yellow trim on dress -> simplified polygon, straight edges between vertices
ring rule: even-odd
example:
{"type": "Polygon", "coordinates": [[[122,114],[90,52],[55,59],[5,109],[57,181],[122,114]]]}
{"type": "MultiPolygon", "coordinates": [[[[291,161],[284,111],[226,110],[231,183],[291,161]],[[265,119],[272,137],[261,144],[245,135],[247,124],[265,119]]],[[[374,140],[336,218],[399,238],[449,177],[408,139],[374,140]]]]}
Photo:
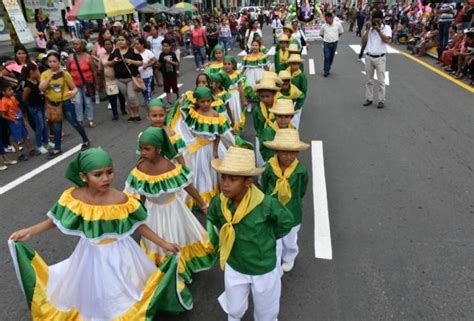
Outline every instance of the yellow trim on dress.
{"type": "Polygon", "coordinates": [[[267,55],[262,53],[257,54],[259,55],[253,55],[249,54],[245,56],[243,60],[245,61],[249,61],[253,62],[261,60],[267,58],[267,55]]]}
{"type": "Polygon", "coordinates": [[[176,177],[180,175],[183,169],[181,164],[176,164],[174,169],[158,175],[152,175],[146,174],[141,171],[137,168],[132,169],[131,174],[138,179],[141,180],[147,181],[149,183],[153,184],[157,182],[176,177]]]}
{"type": "MultiPolygon", "coordinates": [[[[202,115],[192,108],[190,108],[189,111],[189,116],[193,119],[202,124],[207,124],[211,125],[212,124],[223,125],[225,124],[227,120],[224,115],[220,114],[219,115],[215,117],[202,115]]],[[[223,102],[220,100],[219,100],[219,101],[223,102]]]]}
{"type": "Polygon", "coordinates": [[[133,213],[139,209],[141,205],[137,198],[130,194],[126,193],[128,197],[127,202],[121,204],[101,205],[92,205],[84,202],[73,197],[72,192],[77,188],[73,187],[66,190],[61,196],[58,202],[61,206],[65,207],[77,215],[88,221],[107,220],[118,220],[125,219],[132,213],[133,213]]]}
{"type": "MultiPolygon", "coordinates": [[[[201,197],[206,204],[208,205],[212,198],[220,193],[220,189],[221,188],[217,187],[212,190],[208,192],[201,192],[199,193],[201,197]]],[[[187,207],[191,209],[195,206],[198,205],[200,205],[192,198],[190,198],[186,203],[187,207]]]]}
{"type": "Polygon", "coordinates": [[[181,139],[181,136],[177,133],[176,132],[173,136],[169,136],[170,141],[172,144],[176,144],[177,141],[181,139]]]}
{"type": "Polygon", "coordinates": [[[203,147],[204,147],[212,143],[214,143],[213,142],[200,136],[196,136],[195,141],[192,145],[188,146],[188,152],[191,153],[191,154],[196,152],[203,147]]]}
{"type": "MultiPolygon", "coordinates": [[[[242,73],[238,70],[236,70],[230,74],[227,74],[232,82],[242,73]]],[[[243,80],[238,80],[241,81],[243,80]]]]}

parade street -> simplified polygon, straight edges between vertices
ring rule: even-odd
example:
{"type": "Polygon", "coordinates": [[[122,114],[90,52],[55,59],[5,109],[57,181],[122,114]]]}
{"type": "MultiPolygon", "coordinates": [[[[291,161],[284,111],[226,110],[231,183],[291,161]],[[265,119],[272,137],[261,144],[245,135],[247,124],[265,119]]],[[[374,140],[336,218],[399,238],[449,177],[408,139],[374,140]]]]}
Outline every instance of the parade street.
{"type": "MultiPolygon", "coordinates": [[[[433,65],[434,59],[424,57],[425,65],[407,57],[396,47],[391,47],[387,56],[387,89],[385,109],[377,109],[375,104],[364,108],[365,78],[364,62],[356,60],[361,40],[344,25],[345,32],[341,37],[330,75],[324,79],[322,69],[323,59],[322,40],[311,42],[302,55],[308,80],[308,93],[302,114],[300,129],[302,140],[312,144],[312,149],[300,153],[299,158],[310,173],[310,184],[305,198],[303,220],[299,239],[300,251],[293,270],[283,276],[279,321],[340,320],[357,321],[384,320],[474,320],[474,269],[472,256],[474,249],[474,177],[474,92],[469,85],[445,78],[427,67],[433,65]]],[[[0,229],[2,261],[0,320],[30,320],[30,314],[17,280],[7,244],[8,237],[14,231],[43,220],[46,212],[71,183],[64,178],[68,157],[79,150],[81,141],[69,125],[65,127],[63,155],[51,161],[45,161],[44,156],[34,157],[0,174],[0,195],[2,223],[0,229]]],[[[137,134],[147,126],[147,122],[127,123],[125,116],[114,122],[105,102],[95,106],[97,128],[86,129],[93,146],[101,146],[112,154],[115,170],[115,187],[122,189],[127,175],[137,162],[135,147],[137,134]]],[[[195,274],[190,287],[194,300],[193,310],[178,316],[159,315],[155,320],[185,321],[226,320],[217,298],[224,289],[223,274],[217,263],[212,270],[195,274]]],[[[56,229],[27,241],[50,266],[68,257],[74,249],[77,238],[64,235],[56,229]]],[[[182,57],[179,80],[181,93],[194,88],[196,73],[192,57],[182,57]]],[[[265,45],[274,53],[270,28],[265,26],[265,45]]],[[[252,124],[248,122],[243,137],[251,137],[252,124]]],[[[243,320],[253,320],[251,306],[243,320]]],[[[241,59],[239,48],[231,53],[241,59]]],[[[205,224],[205,217],[197,213],[199,221],[205,224]]],[[[157,88],[157,94],[162,95],[162,88],[157,88]]]]}

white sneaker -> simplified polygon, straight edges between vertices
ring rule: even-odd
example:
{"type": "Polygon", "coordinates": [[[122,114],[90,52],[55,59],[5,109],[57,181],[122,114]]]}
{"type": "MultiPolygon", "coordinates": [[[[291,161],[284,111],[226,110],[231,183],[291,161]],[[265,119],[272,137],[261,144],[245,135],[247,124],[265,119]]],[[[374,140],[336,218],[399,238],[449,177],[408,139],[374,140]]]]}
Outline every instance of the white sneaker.
{"type": "Polygon", "coordinates": [[[49,149],[53,149],[55,146],[56,145],[52,142],[48,142],[47,147],[49,149]]]}
{"type": "Polygon", "coordinates": [[[281,266],[283,271],[286,273],[291,271],[292,270],[294,266],[294,262],[291,263],[283,262],[281,266]]]}
{"type": "Polygon", "coordinates": [[[0,171],[4,171],[5,170],[9,168],[5,165],[0,165],[0,171]]]}
{"type": "Polygon", "coordinates": [[[10,153],[16,152],[15,151],[14,147],[10,145],[11,146],[7,146],[5,149],[5,152],[10,153]]]}
{"type": "Polygon", "coordinates": [[[37,151],[38,152],[43,155],[48,153],[48,150],[43,146],[40,147],[36,149],[37,151]]]}
{"type": "Polygon", "coordinates": [[[110,102],[107,107],[108,110],[111,110],[112,108],[110,102]]]}

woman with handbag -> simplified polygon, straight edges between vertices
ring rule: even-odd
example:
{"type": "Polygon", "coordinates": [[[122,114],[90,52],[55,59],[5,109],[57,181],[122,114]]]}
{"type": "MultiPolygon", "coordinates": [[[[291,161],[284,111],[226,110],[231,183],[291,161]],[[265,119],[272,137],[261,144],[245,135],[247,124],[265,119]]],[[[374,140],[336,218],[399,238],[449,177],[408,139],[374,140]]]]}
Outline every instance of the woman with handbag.
{"type": "Polygon", "coordinates": [[[109,61],[109,57],[114,49],[114,46],[111,39],[105,39],[104,42],[104,47],[106,51],[101,57],[99,63],[99,69],[103,72],[105,80],[105,88],[108,99],[112,110],[113,116],[112,121],[118,121],[117,97],[119,99],[122,115],[127,115],[126,109],[125,105],[126,105],[124,96],[120,94],[116,77],[114,69],[111,65],[109,61]]]}
{"type": "Polygon", "coordinates": [[[89,127],[94,128],[95,126],[93,119],[93,110],[94,112],[92,97],[95,97],[95,86],[94,79],[96,79],[96,67],[93,59],[90,54],[85,51],[86,44],[84,40],[76,39],[72,43],[74,51],[69,56],[66,65],[67,70],[71,75],[78,91],[76,96],[73,99],[76,111],[77,120],[82,124],[84,117],[84,103],[89,127]]]}
{"type": "Polygon", "coordinates": [[[53,124],[54,136],[54,141],[55,147],[49,154],[48,158],[53,159],[62,153],[61,146],[62,128],[64,117],[79,134],[83,141],[81,151],[90,147],[90,142],[86,134],[84,129],[77,120],[76,116],[75,107],[71,100],[77,94],[78,90],[74,84],[72,76],[67,71],[63,71],[60,66],[60,55],[56,52],[52,52],[47,55],[47,61],[50,68],[41,74],[41,78],[39,86],[40,90],[45,93],[45,112],[47,121],[53,124]]]}
{"type": "Polygon", "coordinates": [[[117,47],[110,55],[108,60],[110,65],[114,67],[115,74],[119,90],[125,98],[129,111],[130,117],[127,121],[132,122],[137,122],[141,121],[139,113],[139,99],[138,94],[146,89],[145,85],[139,74],[138,68],[143,65],[143,59],[141,55],[136,53],[130,46],[131,45],[130,40],[127,34],[123,33],[117,36],[117,47]]]}

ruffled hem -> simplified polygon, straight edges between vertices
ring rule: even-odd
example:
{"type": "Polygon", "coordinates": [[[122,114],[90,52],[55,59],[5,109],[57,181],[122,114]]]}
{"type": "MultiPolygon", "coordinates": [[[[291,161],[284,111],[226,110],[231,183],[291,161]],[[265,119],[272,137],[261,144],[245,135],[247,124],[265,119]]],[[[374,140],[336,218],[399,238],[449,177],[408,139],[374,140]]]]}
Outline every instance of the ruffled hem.
{"type": "MultiPolygon", "coordinates": [[[[192,297],[184,282],[179,279],[178,272],[178,258],[173,256],[147,278],[139,299],[119,316],[112,319],[114,321],[150,321],[158,311],[176,314],[192,309],[192,297]]],[[[58,321],[81,321],[87,318],[77,309],[61,310],[48,299],[47,288],[50,275],[48,266],[40,256],[31,248],[21,242],[8,242],[18,280],[24,293],[31,312],[32,320],[37,321],[53,320],[58,321]]],[[[90,315],[87,319],[99,319],[100,316],[90,315]]]]}
{"type": "Polygon", "coordinates": [[[125,184],[136,194],[141,195],[157,196],[163,193],[170,193],[178,191],[186,187],[191,183],[192,173],[187,167],[180,164],[176,164],[174,169],[165,173],[158,175],[149,175],[142,172],[137,168],[134,168],[130,173],[125,184]]]}
{"type": "MultiPolygon", "coordinates": [[[[225,116],[221,114],[217,117],[212,117],[201,115],[195,110],[192,108],[187,109],[187,113],[186,117],[184,121],[191,131],[199,135],[199,134],[211,137],[215,137],[217,135],[223,135],[231,129],[230,124],[228,120],[225,116]]],[[[219,100],[221,105],[223,102],[219,100]]]]}

